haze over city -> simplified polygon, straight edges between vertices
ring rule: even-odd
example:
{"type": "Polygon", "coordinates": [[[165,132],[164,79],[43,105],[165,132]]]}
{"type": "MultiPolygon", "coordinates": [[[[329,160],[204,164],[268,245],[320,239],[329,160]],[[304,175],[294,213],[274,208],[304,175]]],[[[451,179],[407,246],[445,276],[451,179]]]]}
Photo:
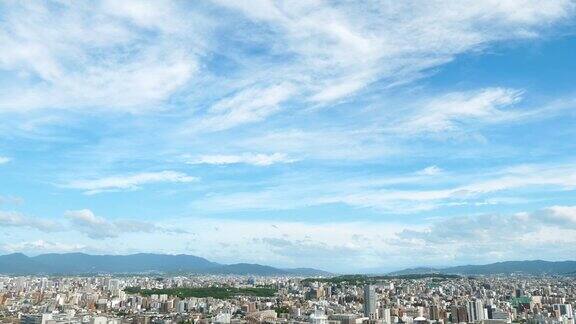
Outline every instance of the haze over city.
{"type": "MultiPolygon", "coordinates": [[[[213,1],[8,1],[0,3],[0,255],[82,252],[97,255],[147,253],[196,255],[221,264],[256,263],[283,269],[309,267],[336,273],[379,273],[419,266],[444,267],[514,260],[576,260],[576,69],[575,4],[574,0],[462,1],[213,1]]],[[[6,287],[18,287],[20,281],[9,280],[6,287]]]]}

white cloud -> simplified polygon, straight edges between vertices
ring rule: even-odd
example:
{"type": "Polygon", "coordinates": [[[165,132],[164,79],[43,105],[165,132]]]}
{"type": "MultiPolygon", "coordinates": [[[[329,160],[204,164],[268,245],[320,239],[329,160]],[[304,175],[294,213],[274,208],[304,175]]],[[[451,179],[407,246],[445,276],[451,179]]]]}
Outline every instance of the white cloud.
{"type": "MultiPolygon", "coordinates": [[[[437,219],[415,221],[408,224],[381,220],[359,221],[316,221],[312,222],[262,219],[245,220],[204,218],[189,218],[173,220],[185,228],[201,228],[189,243],[188,252],[200,255],[209,255],[211,259],[221,262],[255,262],[285,267],[310,266],[332,271],[359,271],[371,268],[383,271],[416,266],[444,266],[471,263],[488,263],[503,260],[538,259],[563,259],[576,257],[573,246],[576,242],[576,226],[567,227],[563,221],[550,222],[542,217],[550,208],[532,212],[513,214],[487,214],[467,216],[456,216],[437,219]],[[390,265],[389,259],[395,259],[394,265],[390,265]]],[[[138,245],[144,249],[157,245],[156,241],[148,240],[138,245]]]]}
{"type": "Polygon", "coordinates": [[[471,263],[485,263],[503,260],[536,259],[563,259],[576,257],[573,247],[576,242],[576,223],[573,218],[576,206],[551,206],[537,211],[511,214],[488,214],[439,218],[408,223],[398,223],[381,220],[359,221],[297,221],[262,219],[199,218],[195,217],[172,219],[165,219],[160,223],[142,223],[125,220],[121,222],[112,221],[95,215],[89,210],[70,211],[66,213],[73,229],[93,239],[107,239],[99,241],[88,241],[77,238],[59,243],[41,239],[32,242],[24,241],[19,243],[12,238],[10,242],[0,246],[1,250],[18,252],[103,250],[106,245],[116,253],[126,253],[136,251],[154,251],[173,253],[185,253],[207,256],[212,260],[225,263],[240,262],[254,262],[283,267],[311,266],[331,271],[360,271],[369,269],[385,271],[420,265],[442,266],[471,263]],[[181,236],[179,240],[171,240],[176,232],[162,224],[178,224],[179,228],[201,229],[192,234],[181,236]],[[130,235],[130,240],[121,239],[121,235],[130,235]],[[388,261],[392,258],[397,261],[392,266],[388,261]]]}
{"type": "Polygon", "coordinates": [[[5,164],[11,161],[11,159],[7,157],[1,156],[0,157],[0,165],[3,164],[5,164]]]}
{"type": "Polygon", "coordinates": [[[191,252],[201,255],[209,255],[211,260],[219,262],[255,262],[283,267],[291,267],[306,266],[319,268],[331,271],[348,271],[352,268],[358,268],[379,265],[381,259],[375,256],[379,250],[386,248],[386,243],[382,241],[383,237],[394,235],[396,231],[401,231],[404,227],[395,223],[373,222],[304,222],[280,220],[245,220],[202,218],[191,218],[178,220],[184,227],[201,229],[190,244],[191,252]],[[365,239],[357,240],[358,235],[365,239]]]}
{"type": "Polygon", "coordinates": [[[277,150],[284,152],[292,156],[297,156],[302,159],[314,159],[355,161],[380,158],[402,153],[403,149],[391,138],[378,133],[376,129],[369,127],[358,129],[354,127],[332,127],[328,128],[319,126],[312,129],[276,129],[256,134],[246,138],[239,138],[231,144],[234,149],[255,149],[264,151],[277,150]]]}
{"type": "MultiPolygon", "coordinates": [[[[569,0],[542,1],[525,0],[503,5],[492,1],[430,1],[424,4],[411,1],[394,4],[376,1],[331,3],[320,1],[301,3],[261,0],[248,5],[234,1],[216,0],[218,6],[167,1],[106,1],[95,3],[35,3],[11,2],[1,6],[5,16],[1,25],[0,75],[14,81],[0,93],[0,111],[25,111],[43,108],[79,108],[90,112],[110,109],[134,112],[171,105],[175,95],[183,95],[175,101],[194,110],[194,118],[189,117],[182,127],[188,130],[217,131],[263,120],[279,112],[293,101],[299,110],[349,99],[376,82],[383,87],[405,84],[428,74],[431,69],[450,61],[459,54],[479,50],[493,42],[536,36],[574,14],[574,4],[569,0]]],[[[428,126],[437,129],[454,126],[456,115],[435,116],[428,126]]]]}
{"type": "Polygon", "coordinates": [[[197,126],[191,126],[206,131],[216,131],[228,129],[243,124],[261,121],[280,110],[280,105],[285,101],[289,99],[294,92],[294,86],[288,83],[284,83],[264,88],[253,87],[245,89],[229,97],[219,101],[209,109],[208,115],[199,121],[197,126]]]}
{"type": "Polygon", "coordinates": [[[86,209],[80,210],[70,210],[65,213],[65,217],[70,220],[73,229],[78,231],[94,239],[99,239],[114,238],[127,233],[155,233],[159,232],[163,233],[180,234],[187,233],[185,230],[159,226],[152,223],[133,220],[120,220],[110,221],[104,218],[97,216],[90,210],[86,209]]]}
{"type": "Polygon", "coordinates": [[[240,164],[248,164],[258,166],[268,166],[280,163],[292,163],[296,161],[295,159],[290,159],[287,155],[282,153],[264,154],[245,153],[240,155],[203,155],[196,159],[186,162],[190,164],[210,164],[217,165],[240,164]]]}
{"type": "Polygon", "coordinates": [[[515,112],[506,112],[501,109],[506,108],[519,102],[521,98],[522,91],[510,89],[496,88],[488,88],[479,90],[466,92],[456,92],[443,95],[428,102],[417,112],[399,125],[394,127],[395,131],[403,133],[444,132],[459,130],[462,124],[469,122],[477,123],[482,122],[488,123],[505,120],[513,117],[515,112]]]}
{"type": "MultiPolygon", "coordinates": [[[[409,190],[385,189],[377,189],[366,187],[358,192],[337,196],[327,196],[323,202],[332,203],[342,202],[352,206],[368,208],[373,208],[384,211],[399,212],[415,212],[436,209],[454,202],[466,204],[470,202],[474,205],[480,198],[520,188],[537,188],[558,191],[571,190],[576,187],[576,168],[572,165],[534,165],[507,169],[488,175],[489,180],[482,180],[478,179],[467,184],[428,190],[415,189],[409,190]]],[[[466,174],[460,174],[461,177],[466,178],[466,174]]]]}
{"type": "Polygon", "coordinates": [[[3,45],[0,54],[0,77],[13,76],[13,81],[0,92],[0,111],[25,111],[43,108],[88,108],[140,111],[162,102],[185,84],[197,70],[196,50],[201,48],[199,39],[190,36],[198,27],[190,20],[183,16],[183,12],[172,2],[161,3],[124,1],[120,5],[112,2],[94,3],[30,3],[16,2],[3,4],[3,19],[0,30],[0,41],[3,45]],[[184,36],[180,30],[190,33],[184,36]],[[14,95],[16,88],[19,95],[14,95]]]}
{"type": "Polygon", "coordinates": [[[415,173],[418,175],[422,175],[431,176],[437,175],[443,172],[443,170],[437,166],[435,165],[431,165],[433,166],[429,166],[415,173]]]}
{"type": "Polygon", "coordinates": [[[95,194],[106,191],[125,190],[130,190],[139,189],[141,185],[166,182],[175,183],[187,183],[195,181],[199,179],[180,172],[170,171],[162,171],[160,172],[148,172],[122,176],[115,176],[89,180],[78,180],[72,181],[65,185],[65,187],[76,189],[85,190],[85,194],[95,194]]]}
{"type": "Polygon", "coordinates": [[[0,211],[0,225],[4,227],[24,227],[39,230],[45,232],[49,232],[56,231],[60,229],[60,225],[58,223],[48,220],[40,218],[33,217],[29,217],[17,212],[10,212],[0,211]]]}
{"type": "Polygon", "coordinates": [[[383,81],[385,86],[406,83],[423,76],[432,68],[450,61],[458,54],[479,49],[492,42],[511,39],[536,37],[551,24],[571,16],[574,12],[574,4],[568,0],[551,1],[545,4],[539,1],[530,0],[513,2],[503,5],[490,1],[429,1],[425,3],[409,1],[394,4],[379,1],[330,3],[318,1],[297,4],[268,0],[252,2],[248,5],[237,1],[217,0],[220,5],[239,12],[257,23],[257,29],[263,25],[268,27],[265,31],[246,28],[231,32],[251,34],[250,40],[263,39],[271,44],[272,53],[284,55],[274,63],[276,68],[270,72],[268,64],[262,66],[268,70],[265,74],[247,70],[246,77],[263,85],[285,81],[289,81],[298,85],[298,92],[308,100],[322,105],[349,98],[376,81],[383,81]]]}
{"type": "Polygon", "coordinates": [[[304,179],[283,179],[267,184],[265,189],[257,191],[209,194],[193,203],[194,207],[200,210],[213,212],[222,211],[253,210],[280,210],[293,209],[330,204],[345,204],[352,207],[374,209],[380,212],[400,214],[413,213],[460,205],[512,204],[524,201],[507,197],[514,189],[535,189],[553,192],[576,189],[576,169],[572,164],[560,165],[534,165],[486,171],[479,176],[476,171],[470,174],[462,173],[452,173],[444,177],[432,177],[422,174],[408,177],[352,178],[328,178],[324,175],[316,177],[310,175],[304,179]],[[437,178],[436,182],[429,183],[437,178]]]}
{"type": "Polygon", "coordinates": [[[541,211],[540,213],[533,215],[533,218],[537,218],[541,221],[553,224],[557,224],[564,227],[576,229],[576,206],[551,206],[541,211]]]}
{"type": "Polygon", "coordinates": [[[40,239],[35,241],[23,241],[23,242],[0,244],[0,250],[5,251],[10,253],[19,252],[29,252],[33,253],[44,252],[60,253],[67,252],[71,252],[86,251],[87,246],[80,244],[73,244],[49,241],[44,240],[40,239]]]}
{"type": "Polygon", "coordinates": [[[410,255],[418,255],[425,252],[431,257],[429,262],[457,263],[461,264],[469,262],[480,263],[489,263],[502,260],[549,259],[563,260],[576,257],[571,245],[575,244],[576,224],[574,214],[575,206],[554,206],[531,212],[526,212],[509,215],[483,215],[450,217],[435,221],[424,229],[407,229],[398,233],[397,238],[390,242],[410,251],[410,255]],[[551,245],[556,251],[550,250],[551,245]],[[470,251],[477,251],[472,255],[470,251]]]}

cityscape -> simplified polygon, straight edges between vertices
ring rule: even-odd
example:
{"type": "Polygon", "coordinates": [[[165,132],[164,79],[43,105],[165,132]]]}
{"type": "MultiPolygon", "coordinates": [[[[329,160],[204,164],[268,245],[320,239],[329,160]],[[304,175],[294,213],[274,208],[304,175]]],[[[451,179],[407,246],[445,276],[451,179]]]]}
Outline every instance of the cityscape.
{"type": "Polygon", "coordinates": [[[166,276],[132,275],[114,276],[0,277],[0,323],[38,323],[42,324],[73,323],[107,324],[140,323],[315,323],[319,324],[386,323],[552,323],[573,324],[576,298],[576,281],[574,277],[509,275],[505,276],[467,276],[432,274],[380,276],[351,275],[344,276],[305,278],[280,276],[208,275],[166,276]]]}
{"type": "Polygon", "coordinates": [[[576,324],[576,0],[0,0],[0,324],[576,324]]]}

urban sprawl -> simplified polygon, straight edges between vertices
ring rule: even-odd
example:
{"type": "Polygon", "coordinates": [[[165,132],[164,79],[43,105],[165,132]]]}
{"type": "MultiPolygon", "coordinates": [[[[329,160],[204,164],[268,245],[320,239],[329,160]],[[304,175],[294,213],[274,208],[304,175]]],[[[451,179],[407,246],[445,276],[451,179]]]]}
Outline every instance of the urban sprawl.
{"type": "Polygon", "coordinates": [[[0,323],[36,323],[43,324],[66,323],[114,324],[127,323],[351,323],[557,323],[574,324],[574,306],[576,302],[576,285],[574,278],[557,276],[546,277],[506,276],[465,277],[445,275],[410,275],[393,277],[344,276],[328,278],[263,277],[221,275],[165,276],[132,276],[0,277],[0,323]]]}

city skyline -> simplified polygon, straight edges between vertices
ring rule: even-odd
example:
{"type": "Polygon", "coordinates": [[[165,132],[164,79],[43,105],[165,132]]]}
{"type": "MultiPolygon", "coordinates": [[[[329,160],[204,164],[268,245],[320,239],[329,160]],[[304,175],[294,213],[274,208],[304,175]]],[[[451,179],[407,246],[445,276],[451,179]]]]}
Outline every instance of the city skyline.
{"type": "Polygon", "coordinates": [[[391,2],[387,1],[347,2],[330,1],[280,2],[264,0],[252,2],[214,0],[189,3],[179,1],[0,2],[0,255],[19,252],[31,255],[50,253],[131,254],[141,252],[194,255],[225,264],[248,262],[283,268],[312,267],[336,273],[387,271],[420,266],[444,267],[512,260],[576,260],[576,72],[576,2],[569,0],[391,2]]]}

